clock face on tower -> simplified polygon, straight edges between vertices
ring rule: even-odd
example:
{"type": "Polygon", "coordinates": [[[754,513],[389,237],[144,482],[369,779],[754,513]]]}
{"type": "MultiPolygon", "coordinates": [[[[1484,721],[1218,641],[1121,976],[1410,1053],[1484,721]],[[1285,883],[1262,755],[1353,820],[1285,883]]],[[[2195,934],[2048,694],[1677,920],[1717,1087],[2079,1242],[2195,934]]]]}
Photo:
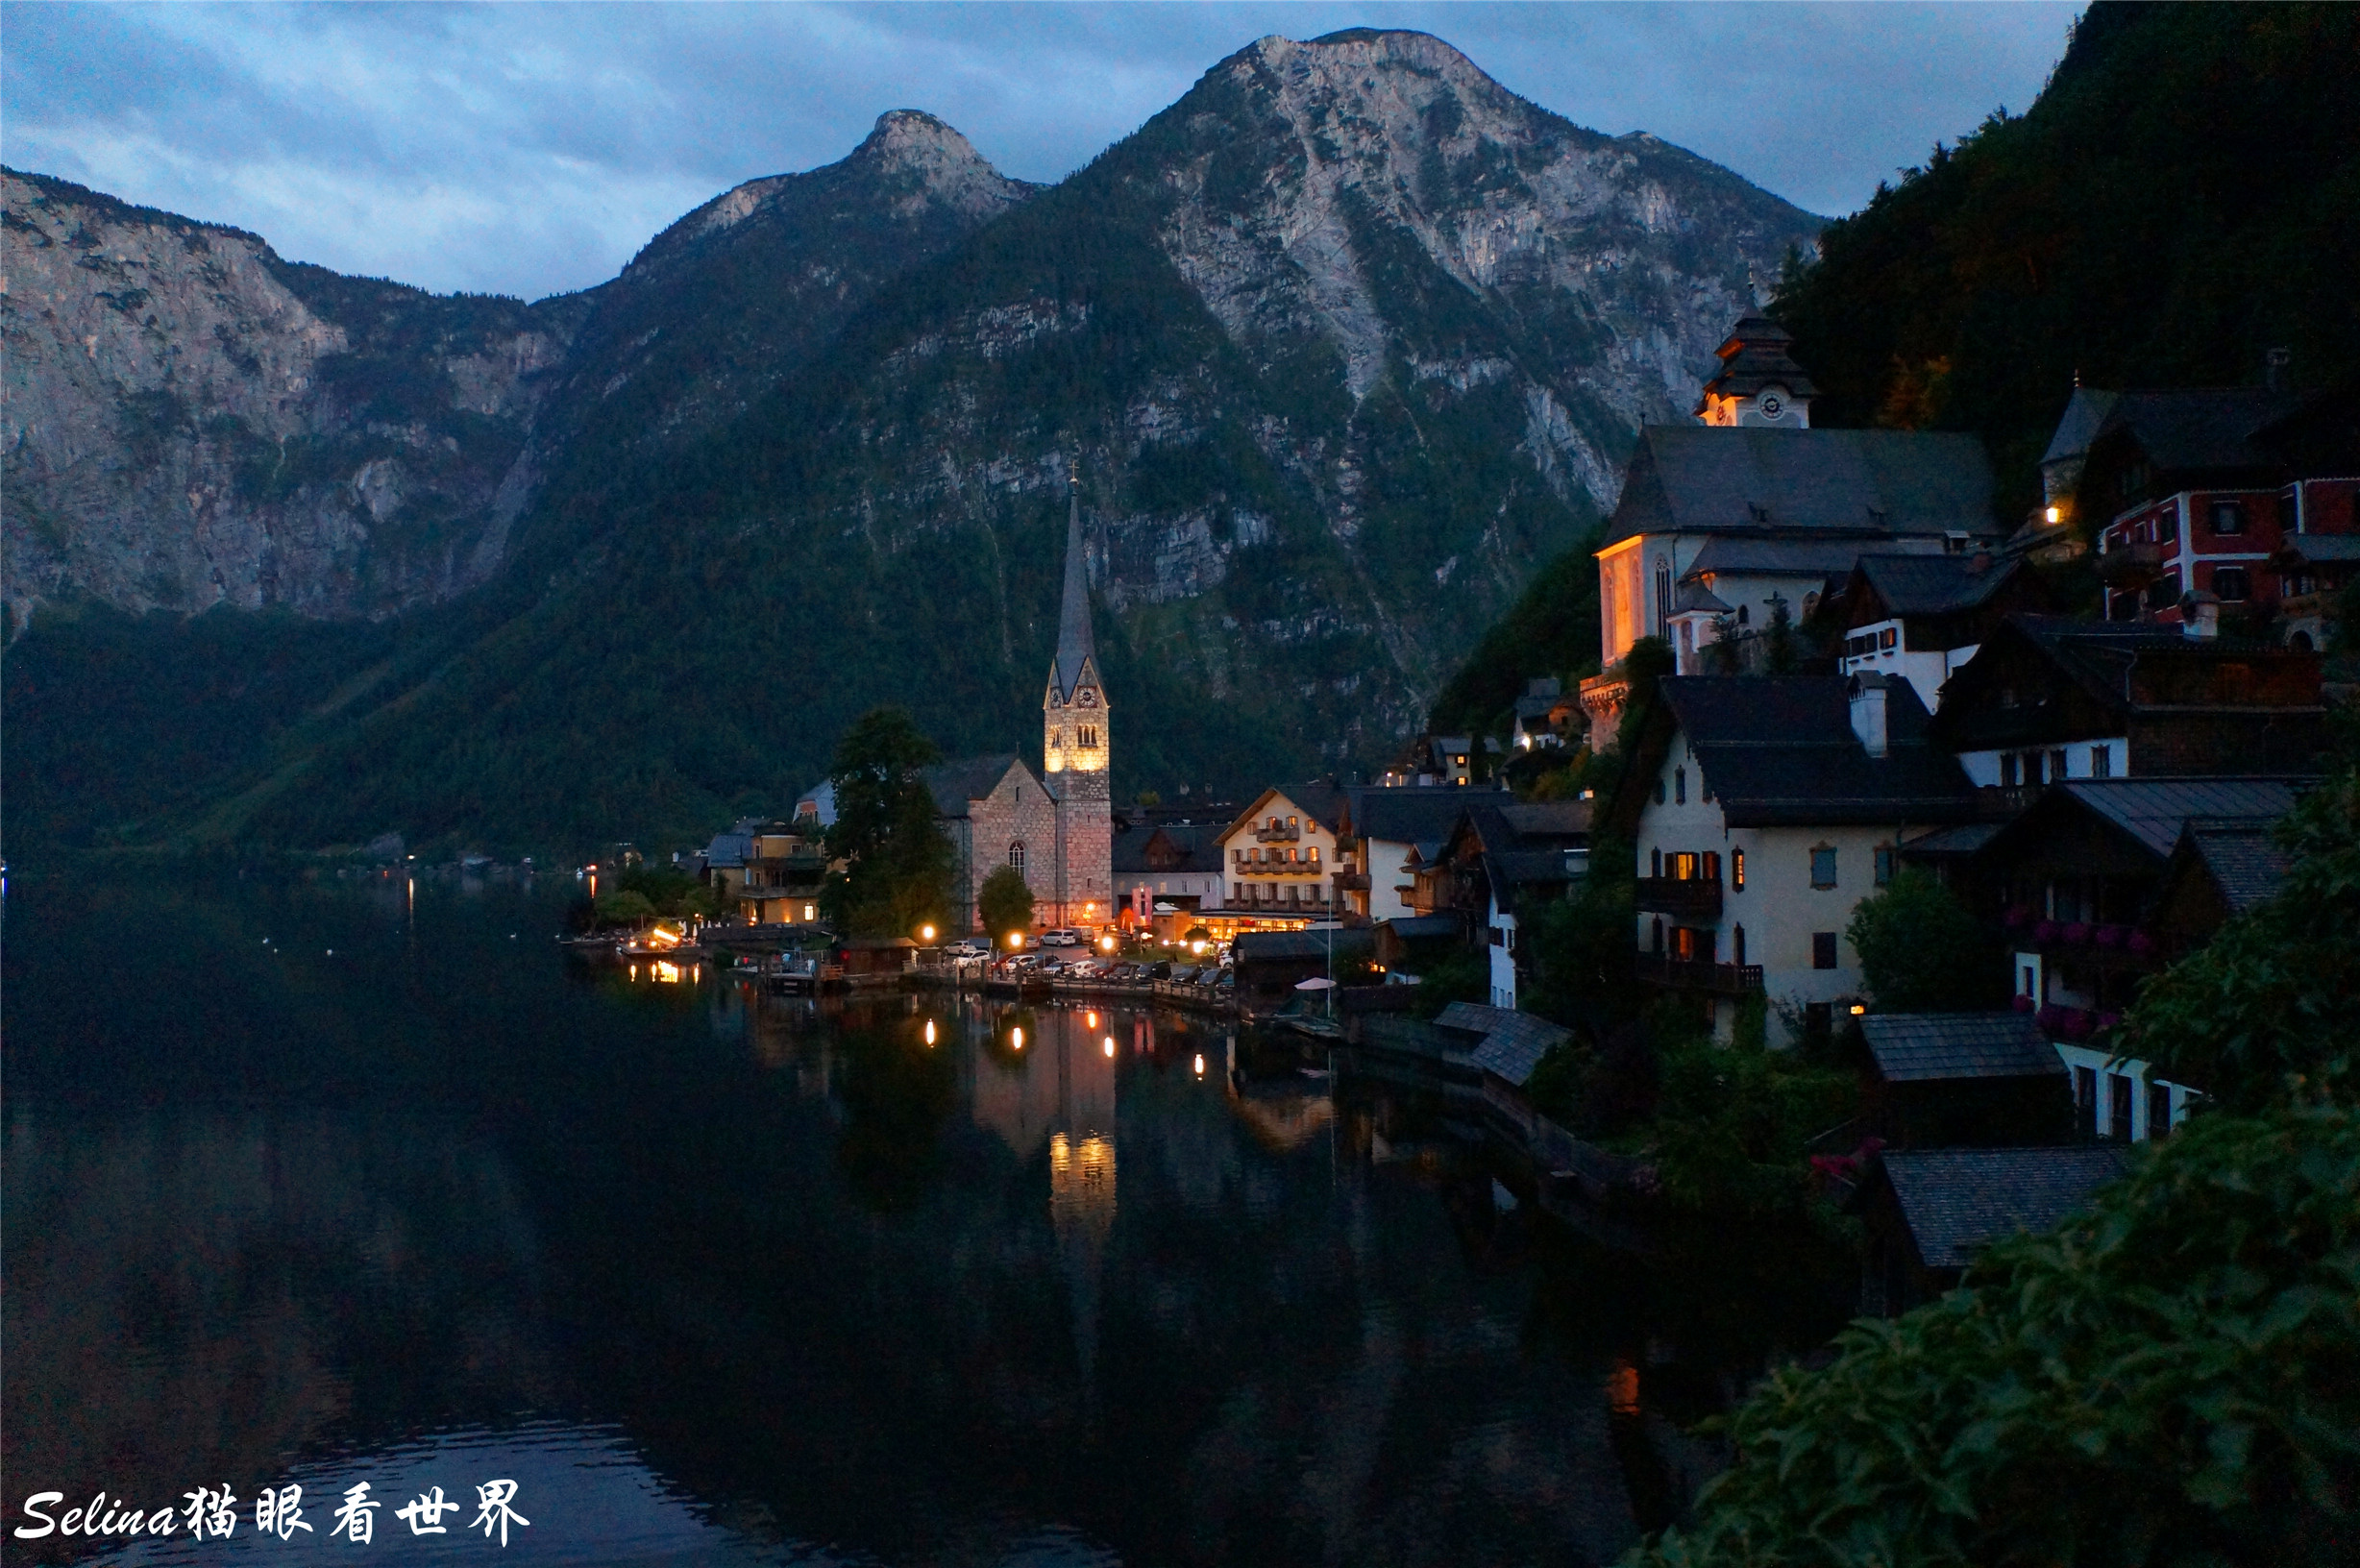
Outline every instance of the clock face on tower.
{"type": "Polygon", "coordinates": [[[1077,705],[1086,708],[1095,706],[1097,702],[1096,692],[1086,688],[1077,698],[1077,705]]]}
{"type": "Polygon", "coordinates": [[[1783,401],[1777,393],[1771,393],[1760,399],[1759,407],[1765,418],[1775,419],[1780,418],[1783,410],[1783,401]]]}

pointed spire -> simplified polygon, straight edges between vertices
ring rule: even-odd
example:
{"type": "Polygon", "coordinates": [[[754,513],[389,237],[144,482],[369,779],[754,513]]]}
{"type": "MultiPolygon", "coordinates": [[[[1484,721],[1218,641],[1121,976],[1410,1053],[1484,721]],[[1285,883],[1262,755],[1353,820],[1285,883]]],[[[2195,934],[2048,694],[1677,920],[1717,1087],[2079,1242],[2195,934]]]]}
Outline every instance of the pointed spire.
{"type": "Polygon", "coordinates": [[[1061,698],[1069,698],[1081,674],[1085,659],[1094,663],[1094,648],[1090,612],[1087,563],[1078,507],[1078,460],[1069,464],[1069,508],[1062,605],[1053,675],[1061,698]]]}

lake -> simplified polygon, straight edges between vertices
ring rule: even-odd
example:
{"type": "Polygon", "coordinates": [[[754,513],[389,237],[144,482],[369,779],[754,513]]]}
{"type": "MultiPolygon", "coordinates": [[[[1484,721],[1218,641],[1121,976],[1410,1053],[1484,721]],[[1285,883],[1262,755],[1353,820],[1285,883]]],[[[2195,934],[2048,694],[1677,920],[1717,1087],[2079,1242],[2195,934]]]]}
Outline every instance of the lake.
{"type": "Polygon", "coordinates": [[[571,967],[553,944],[575,882],[194,878],[162,870],[150,877],[17,876],[5,903],[6,1523],[42,1489],[150,1510],[226,1485],[239,1517],[229,1538],[7,1538],[10,1560],[98,1553],[119,1562],[243,1560],[991,1564],[1571,1564],[1610,1561],[1690,1489],[1705,1453],[1674,1428],[1723,1400],[1765,1332],[1757,1305],[1594,1251],[1530,1212],[1430,1095],[1303,1070],[1231,1086],[1229,1033],[1212,1020],[1132,1009],[1009,1008],[935,993],[844,1005],[765,996],[706,968],[673,980],[571,967]],[[310,1532],[256,1535],[255,1495],[293,1485],[310,1532]],[[365,1482],[372,1541],[329,1536],[347,1492],[365,1482]],[[395,1510],[438,1486],[458,1507],[421,1536],[395,1510]],[[478,1488],[513,1481],[504,1547],[478,1488]]]}

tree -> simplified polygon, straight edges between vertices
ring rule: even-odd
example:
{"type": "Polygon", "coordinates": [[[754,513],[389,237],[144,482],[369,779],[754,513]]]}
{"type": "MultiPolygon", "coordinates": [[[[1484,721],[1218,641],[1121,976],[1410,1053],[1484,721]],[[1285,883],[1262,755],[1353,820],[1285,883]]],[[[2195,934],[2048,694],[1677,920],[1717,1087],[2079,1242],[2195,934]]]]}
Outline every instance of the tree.
{"type": "Polygon", "coordinates": [[[1010,933],[1029,930],[1033,919],[1034,898],[1022,873],[1011,865],[1001,864],[987,876],[978,893],[978,913],[985,930],[996,942],[1010,933]]]}
{"type": "Polygon", "coordinates": [[[1774,675],[1794,674],[1800,657],[1790,611],[1784,596],[1773,593],[1768,601],[1770,613],[1763,639],[1763,656],[1765,673],[1774,675]]]}
{"type": "Polygon", "coordinates": [[[905,936],[926,921],[940,922],[949,900],[953,848],[936,821],[932,796],[919,770],[938,760],[938,752],[904,709],[882,706],[859,719],[839,742],[831,773],[838,820],[826,832],[829,856],[848,862],[848,871],[831,876],[822,895],[830,919],[846,931],[866,936],[905,936]]]}
{"type": "Polygon", "coordinates": [[[2128,1012],[2126,1048],[2153,1063],[2166,1077],[2200,1087],[2216,1102],[2246,1110],[2290,1096],[2299,1100],[2360,1098],[2360,1023],[2354,1022],[2353,998],[2360,995],[2360,772],[2351,772],[2303,798],[2276,832],[2293,858],[2281,892],[2225,925],[2209,943],[2147,984],[2128,1012]]]}
{"type": "Polygon", "coordinates": [[[1921,870],[1905,868],[1886,888],[1858,904],[1846,933],[1859,956],[1866,987],[1879,1012],[1956,1012],[1995,1006],[2001,999],[1999,953],[1979,920],[1951,891],[1921,870]]]}

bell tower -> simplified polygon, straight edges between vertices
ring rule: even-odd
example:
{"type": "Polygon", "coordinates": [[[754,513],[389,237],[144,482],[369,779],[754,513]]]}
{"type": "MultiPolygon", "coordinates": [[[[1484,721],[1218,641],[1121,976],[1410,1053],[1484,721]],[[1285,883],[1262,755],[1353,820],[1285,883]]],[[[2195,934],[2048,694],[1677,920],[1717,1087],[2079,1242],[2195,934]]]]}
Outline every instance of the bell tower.
{"type": "Polygon", "coordinates": [[[1078,466],[1069,469],[1069,516],[1058,641],[1044,699],[1044,783],[1057,803],[1056,863],[1053,901],[1040,916],[1046,923],[1094,928],[1114,919],[1113,891],[1109,713],[1095,656],[1089,600],[1088,563],[1078,508],[1078,466]]]}

